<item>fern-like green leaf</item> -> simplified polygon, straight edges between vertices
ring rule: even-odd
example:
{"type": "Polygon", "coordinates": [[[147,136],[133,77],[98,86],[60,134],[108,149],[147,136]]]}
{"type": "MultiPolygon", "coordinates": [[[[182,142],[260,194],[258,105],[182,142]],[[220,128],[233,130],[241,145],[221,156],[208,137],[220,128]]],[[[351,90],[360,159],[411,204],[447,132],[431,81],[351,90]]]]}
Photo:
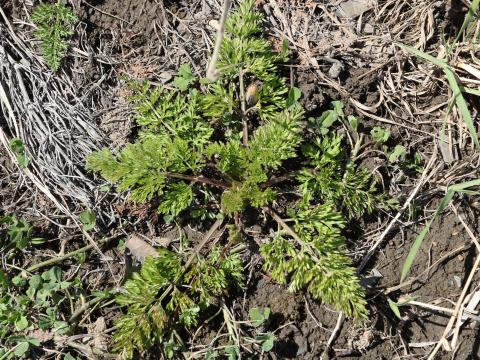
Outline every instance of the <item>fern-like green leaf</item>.
{"type": "Polygon", "coordinates": [[[37,6],[31,17],[32,21],[37,27],[35,34],[37,38],[41,41],[41,50],[47,64],[55,71],[60,67],[60,63],[62,59],[66,54],[68,47],[67,39],[73,34],[71,27],[79,20],[71,8],[66,6],[61,0],[55,4],[44,3],[37,6]]]}
{"type": "Polygon", "coordinates": [[[164,248],[158,250],[159,256],[155,258],[147,257],[139,273],[135,273],[124,285],[123,293],[119,294],[116,299],[119,305],[126,308],[127,312],[116,323],[117,330],[114,336],[115,348],[121,352],[125,358],[131,358],[135,350],[143,352],[155,344],[160,344],[171,337],[172,332],[179,326],[191,327],[197,325],[200,315],[200,311],[205,309],[213,303],[214,298],[224,293],[230,285],[242,286],[244,278],[242,264],[238,255],[234,254],[225,256],[217,246],[205,257],[199,256],[195,262],[187,269],[181,256],[164,248]]]}
{"type": "Polygon", "coordinates": [[[282,283],[288,283],[290,291],[296,291],[305,288],[316,298],[334,306],[342,311],[347,315],[362,319],[366,318],[367,312],[363,289],[360,285],[354,269],[350,261],[343,252],[344,240],[340,232],[345,223],[341,214],[335,211],[331,205],[322,205],[314,207],[305,207],[294,214],[295,229],[302,242],[297,242],[293,239],[288,239],[280,233],[276,235],[272,242],[262,245],[260,251],[265,260],[264,268],[272,273],[272,277],[282,283]]]}
{"type": "Polygon", "coordinates": [[[177,183],[173,183],[169,186],[168,190],[163,198],[163,200],[158,209],[160,213],[171,215],[172,217],[176,217],[179,213],[188,207],[194,199],[194,195],[191,186],[183,182],[179,182],[177,183]]]}

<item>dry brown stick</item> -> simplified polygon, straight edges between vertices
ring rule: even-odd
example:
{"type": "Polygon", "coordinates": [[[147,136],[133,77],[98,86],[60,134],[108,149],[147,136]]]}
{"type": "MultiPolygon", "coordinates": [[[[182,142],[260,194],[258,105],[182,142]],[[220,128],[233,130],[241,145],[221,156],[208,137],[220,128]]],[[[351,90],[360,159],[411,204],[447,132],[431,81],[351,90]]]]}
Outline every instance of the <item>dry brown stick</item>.
{"type": "Polygon", "coordinates": [[[205,235],[199,244],[194,248],[193,252],[187,260],[188,261],[185,263],[183,275],[187,270],[188,268],[194,260],[199,254],[201,249],[203,248],[213,235],[217,229],[221,226],[224,220],[222,219],[217,219],[216,221],[211,227],[205,235]]]}
{"type": "Polygon", "coordinates": [[[267,213],[283,228],[286,233],[296,240],[299,244],[304,244],[304,242],[288,224],[286,224],[282,218],[274,211],[268,207],[262,207],[263,211],[267,213]]]}
{"type": "MultiPolygon", "coordinates": [[[[222,225],[224,219],[217,219],[215,223],[211,227],[201,240],[195,247],[192,253],[187,260],[184,266],[183,270],[177,277],[174,282],[175,283],[179,281],[185,274],[188,270],[190,266],[199,254],[201,249],[205,246],[210,239],[218,228],[222,225]]],[[[162,301],[165,296],[172,290],[174,285],[170,284],[160,297],[159,301],[162,301]]]]}
{"type": "Polygon", "coordinates": [[[480,264],[480,252],[479,252],[465,284],[461,293],[458,299],[452,315],[442,335],[442,336],[433,350],[430,354],[427,360],[433,360],[436,354],[440,349],[443,346],[450,348],[447,339],[452,328],[459,313],[461,306],[475,274],[480,264]]]}
{"type": "Polygon", "coordinates": [[[402,207],[387,227],[381,234],[378,239],[375,243],[369,250],[362,260],[358,268],[357,273],[360,273],[364,268],[373,254],[374,254],[379,245],[380,245],[391,230],[395,224],[400,218],[403,213],[408,207],[413,200],[420,189],[433,175],[435,171],[429,173],[430,169],[434,164],[437,157],[437,149],[435,146],[434,152],[426,166],[418,183],[409,196],[402,207]]]}
{"type": "Polygon", "coordinates": [[[299,235],[277,214],[274,210],[266,206],[262,207],[262,209],[265,213],[269,214],[277,223],[278,225],[282,227],[285,232],[294,239],[297,243],[306,248],[308,248],[311,253],[311,257],[317,261],[321,262],[319,258],[315,254],[317,253],[315,247],[311,244],[307,243],[301,239],[299,235]]]}
{"type": "Polygon", "coordinates": [[[226,189],[230,188],[230,184],[224,181],[221,181],[208,178],[201,176],[193,176],[176,173],[165,173],[165,176],[169,178],[174,178],[186,180],[195,183],[199,183],[206,184],[221,188],[226,189]]]}
{"type": "Polygon", "coordinates": [[[340,313],[335,326],[328,340],[325,348],[322,354],[320,359],[323,360],[325,356],[328,356],[328,352],[336,338],[338,336],[343,324],[345,318],[343,313],[341,311],[340,313]]]}
{"type": "Polygon", "coordinates": [[[224,4],[222,13],[217,34],[217,38],[216,38],[214,50],[206,72],[206,76],[209,80],[213,81],[217,80],[219,76],[219,72],[217,68],[217,62],[219,57],[220,51],[221,46],[225,30],[225,25],[228,12],[229,8],[230,8],[231,0],[224,0],[224,4]]]}
{"type": "MultiPolygon", "coordinates": [[[[32,272],[41,268],[57,263],[81,253],[85,252],[95,247],[91,244],[90,244],[83,247],[73,251],[67,253],[61,256],[57,256],[41,262],[33,265],[26,269],[27,272],[32,272]]],[[[120,235],[114,235],[107,238],[103,238],[97,242],[102,245],[118,237],[120,235]]]]}
{"type": "Polygon", "coordinates": [[[246,101],[245,97],[244,78],[244,71],[245,70],[241,69],[239,75],[240,96],[241,104],[241,114],[243,129],[243,145],[246,146],[248,145],[248,124],[246,118],[246,101]]]}
{"type": "MultiPolygon", "coordinates": [[[[411,300],[413,301],[408,301],[407,305],[412,306],[416,306],[430,310],[436,312],[448,314],[450,315],[454,313],[454,309],[447,308],[427,303],[411,300]]],[[[466,319],[471,318],[476,321],[480,321],[480,318],[477,311],[472,312],[466,312],[466,315],[462,315],[461,319],[462,318],[466,319]]]]}
{"type": "Polygon", "coordinates": [[[467,250],[472,246],[468,243],[458,247],[455,249],[449,252],[436,261],[430,266],[417,276],[406,281],[398,285],[390,287],[384,290],[384,294],[387,295],[391,293],[407,286],[411,285],[421,278],[422,276],[438,266],[440,264],[447,259],[457,254],[467,250]]]}

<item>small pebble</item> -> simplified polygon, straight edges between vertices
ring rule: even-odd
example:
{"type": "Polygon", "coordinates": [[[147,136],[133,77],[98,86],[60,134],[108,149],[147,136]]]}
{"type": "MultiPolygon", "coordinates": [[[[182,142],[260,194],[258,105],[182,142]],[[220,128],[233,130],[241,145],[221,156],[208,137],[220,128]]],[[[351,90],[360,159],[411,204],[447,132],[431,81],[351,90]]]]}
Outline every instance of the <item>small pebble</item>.
{"type": "Polygon", "coordinates": [[[214,19],[208,22],[208,25],[213,29],[217,31],[218,31],[218,30],[220,26],[219,21],[214,19]]]}
{"type": "Polygon", "coordinates": [[[333,79],[337,79],[340,74],[343,68],[343,66],[339,63],[334,63],[330,68],[328,72],[328,76],[333,79]]]}
{"type": "Polygon", "coordinates": [[[159,75],[161,82],[165,83],[172,79],[173,75],[169,72],[167,71],[165,71],[159,74],[159,75]]]}
{"type": "Polygon", "coordinates": [[[462,286],[462,281],[460,277],[456,275],[453,276],[453,277],[456,284],[458,288],[461,288],[462,286]]]}
{"type": "Polygon", "coordinates": [[[364,34],[373,34],[374,32],[374,28],[371,24],[367,23],[366,23],[363,30],[364,34]]]}

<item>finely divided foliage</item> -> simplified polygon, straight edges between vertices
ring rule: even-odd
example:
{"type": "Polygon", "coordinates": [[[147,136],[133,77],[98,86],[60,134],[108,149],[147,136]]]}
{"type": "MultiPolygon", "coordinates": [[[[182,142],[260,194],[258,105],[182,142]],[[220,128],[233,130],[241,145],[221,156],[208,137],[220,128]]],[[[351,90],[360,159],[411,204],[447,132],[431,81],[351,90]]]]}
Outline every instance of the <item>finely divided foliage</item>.
{"type": "MultiPolygon", "coordinates": [[[[119,191],[129,190],[131,199],[138,202],[160,200],[158,211],[170,219],[183,214],[185,219],[199,209],[218,209],[227,219],[234,218],[241,224],[241,214],[250,208],[261,209],[278,222],[278,230],[260,248],[265,270],[270,271],[274,279],[295,291],[306,289],[315,297],[335,306],[349,316],[365,319],[367,315],[364,293],[349,259],[345,254],[345,242],[342,231],[349,220],[389,204],[386,196],[377,193],[375,181],[366,170],[359,169],[350,159],[342,144],[343,138],[322,128],[309,128],[300,105],[287,87],[279,72],[279,64],[286,59],[287,51],[273,52],[269,43],[260,37],[262,18],[253,8],[254,0],[246,0],[229,19],[218,65],[222,75],[216,82],[192,88],[196,81],[188,67],[183,66],[174,83],[177,89],[168,91],[161,87],[152,88],[148,85],[134,85],[135,95],[136,120],[141,129],[137,142],[128,145],[117,155],[106,149],[91,155],[87,161],[87,166],[118,186],[119,191]],[[291,228],[272,211],[282,194],[279,190],[285,181],[298,197],[287,212],[292,221],[291,228]],[[242,86],[246,86],[258,83],[256,102],[247,110],[242,102],[242,86]],[[241,137],[249,134],[247,144],[241,137]]],[[[240,286],[242,279],[240,258],[229,251],[229,244],[222,249],[216,245],[207,256],[197,255],[191,266],[185,267],[185,255],[162,249],[158,258],[147,260],[141,271],[125,283],[125,291],[118,299],[119,304],[126,307],[127,312],[117,323],[116,343],[129,357],[135,349],[142,351],[154,344],[170,341],[178,326],[196,326],[201,312],[232,284],[240,286]]]]}
{"type": "Polygon", "coordinates": [[[31,17],[37,28],[35,33],[37,37],[41,42],[41,50],[46,62],[53,70],[57,70],[60,66],[60,62],[67,52],[68,44],[65,40],[73,33],[71,29],[72,25],[76,23],[78,19],[72,9],[68,7],[61,1],[55,4],[42,4],[37,7],[31,17]]]}
{"type": "Polygon", "coordinates": [[[198,322],[200,311],[206,309],[211,303],[215,297],[220,295],[231,283],[239,285],[243,282],[242,265],[238,254],[224,255],[219,247],[215,247],[205,258],[199,258],[195,264],[185,271],[182,256],[166,249],[160,249],[158,258],[147,258],[140,272],[134,274],[132,278],[126,282],[124,288],[125,292],[117,297],[118,305],[128,307],[128,313],[122,316],[117,322],[117,332],[115,333],[116,349],[120,350],[124,357],[132,358],[134,348],[140,351],[146,350],[154,344],[174,339],[176,329],[181,326],[196,326],[198,322]]]}

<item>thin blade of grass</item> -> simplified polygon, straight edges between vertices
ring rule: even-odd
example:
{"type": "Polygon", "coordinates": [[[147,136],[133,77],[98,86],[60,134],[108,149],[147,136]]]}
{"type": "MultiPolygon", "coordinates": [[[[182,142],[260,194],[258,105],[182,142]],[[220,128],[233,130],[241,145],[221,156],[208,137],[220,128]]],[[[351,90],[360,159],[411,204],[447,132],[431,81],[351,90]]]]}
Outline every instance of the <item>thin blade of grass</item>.
{"type": "Polygon", "coordinates": [[[397,43],[398,46],[420,58],[430,62],[435,65],[441,67],[446,76],[454,95],[454,99],[457,106],[467,127],[471,137],[477,149],[480,149],[480,144],[470,111],[469,110],[466,102],[461,90],[462,86],[457,81],[455,74],[448,64],[444,60],[436,58],[419,50],[404,44],[397,43]]]}
{"type": "Polygon", "coordinates": [[[463,22],[461,27],[456,36],[454,41],[449,47],[447,51],[447,55],[450,54],[453,48],[458,41],[469,24],[472,20],[479,7],[480,3],[480,0],[473,0],[471,5],[468,10],[466,14],[463,22]]]}
{"type": "Polygon", "coordinates": [[[448,65],[446,61],[435,57],[422,51],[405,44],[401,43],[396,43],[396,45],[418,57],[430,62],[435,65],[440,67],[443,69],[448,67],[448,65]]]}
{"type": "Polygon", "coordinates": [[[409,253],[403,265],[401,273],[400,283],[403,283],[416,257],[422,243],[431,226],[432,221],[429,221],[425,226],[417,237],[415,241],[410,249],[409,253]]]}
{"type": "Polygon", "coordinates": [[[464,87],[462,88],[463,92],[474,95],[479,96],[480,96],[480,90],[478,89],[473,89],[468,87],[464,87]]]}
{"type": "Polygon", "coordinates": [[[433,216],[427,223],[415,240],[403,265],[401,273],[400,284],[404,281],[406,276],[411,268],[425,237],[429,230],[433,222],[437,217],[445,208],[449,203],[453,197],[456,191],[449,189],[437,208],[433,216]]]}
{"type": "Polygon", "coordinates": [[[388,300],[388,304],[392,311],[398,319],[402,320],[401,314],[399,308],[395,302],[389,299],[388,300]]]}
{"type": "Polygon", "coordinates": [[[402,268],[401,275],[400,284],[404,281],[414,261],[426,235],[428,232],[433,222],[448,205],[452,199],[455,194],[459,193],[463,193],[469,195],[475,195],[480,192],[469,189],[473,187],[480,186],[480,178],[472,180],[450,186],[446,194],[438,206],[433,216],[427,223],[424,228],[417,237],[411,248],[402,268]]]}
{"type": "Polygon", "coordinates": [[[477,132],[474,125],[472,117],[467,104],[464,97],[463,97],[461,89],[458,83],[457,83],[455,75],[452,70],[448,68],[443,68],[444,71],[454,94],[455,101],[466,124],[473,141],[478,149],[480,149],[480,144],[478,138],[477,132]]]}
{"type": "Polygon", "coordinates": [[[468,181],[461,183],[452,185],[449,187],[452,191],[457,192],[462,192],[472,187],[479,186],[480,186],[480,179],[476,179],[468,181]]]}

